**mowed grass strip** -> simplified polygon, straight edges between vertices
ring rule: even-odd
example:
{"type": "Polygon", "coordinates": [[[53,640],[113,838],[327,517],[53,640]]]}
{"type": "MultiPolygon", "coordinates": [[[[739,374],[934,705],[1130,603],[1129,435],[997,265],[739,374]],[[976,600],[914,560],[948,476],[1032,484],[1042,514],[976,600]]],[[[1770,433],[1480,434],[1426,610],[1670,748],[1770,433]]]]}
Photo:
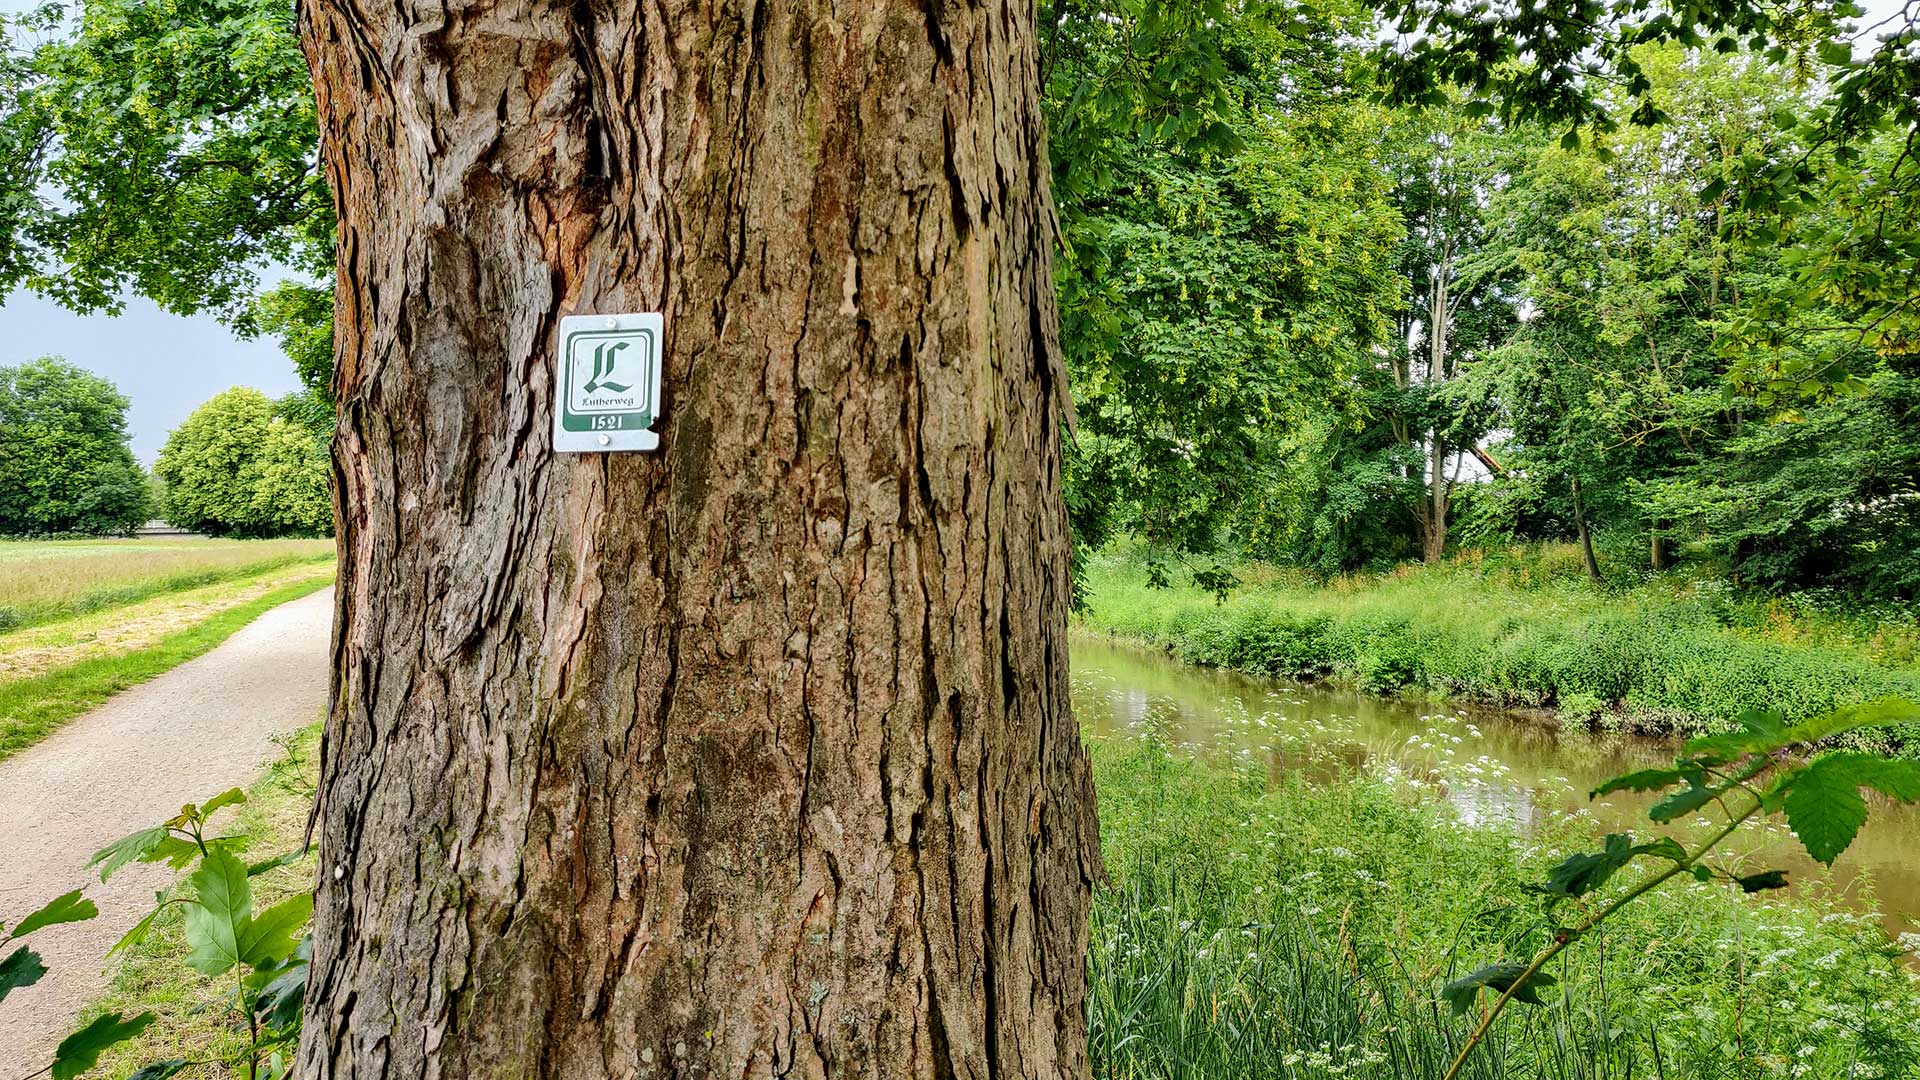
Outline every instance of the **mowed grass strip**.
{"type": "Polygon", "coordinates": [[[93,657],[39,675],[0,684],[0,761],[40,741],[71,719],[101,703],[114,694],[206,653],[269,609],[325,588],[332,580],[332,573],[317,573],[311,577],[290,582],[166,636],[145,647],[122,653],[93,657]]]}
{"type": "Polygon", "coordinates": [[[0,632],[42,625],[167,594],[240,579],[299,564],[317,564],[333,559],[334,542],[324,539],[260,541],[242,540],[148,538],[65,541],[0,541],[0,632]]]}

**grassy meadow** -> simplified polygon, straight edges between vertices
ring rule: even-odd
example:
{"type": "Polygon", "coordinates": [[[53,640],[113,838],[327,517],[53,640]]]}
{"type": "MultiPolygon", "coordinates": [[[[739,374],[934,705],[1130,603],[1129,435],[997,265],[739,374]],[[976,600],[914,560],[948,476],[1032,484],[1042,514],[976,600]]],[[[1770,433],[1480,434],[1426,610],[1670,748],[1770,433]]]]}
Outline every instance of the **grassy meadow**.
{"type": "Polygon", "coordinates": [[[0,761],[32,745],[69,720],[124,689],[207,652],[268,609],[324,588],[333,578],[333,546],[330,540],[263,541],[143,539],[129,540],[0,542],[0,761]]]}
{"type": "Polygon", "coordinates": [[[330,562],[335,551],[332,539],[255,541],[196,538],[144,538],[41,541],[0,541],[0,631],[42,624],[206,585],[248,577],[291,565],[330,562]]]}
{"type": "MultiPolygon", "coordinates": [[[[1920,620],[1910,608],[1846,606],[1812,595],[1775,599],[1744,597],[1713,576],[1660,575],[1605,589],[1585,580],[1572,547],[1549,546],[1467,554],[1446,563],[1318,582],[1302,574],[1256,565],[1234,569],[1242,583],[1223,600],[1190,585],[1154,588],[1137,553],[1123,549],[1090,558],[1083,580],[1090,604],[1081,617],[1090,628],[1161,645],[1184,661],[1282,677],[1334,679],[1370,692],[1467,698],[1509,708],[1554,710],[1563,721],[1662,735],[1722,730],[1747,708],[1769,708],[1797,717],[1818,714],[1844,704],[1890,696],[1920,700],[1920,620]]],[[[1920,730],[1894,734],[1901,745],[1920,746],[1920,730]]]]}
{"type": "MultiPolygon", "coordinates": [[[[1527,953],[1554,924],[1524,884],[1540,880],[1555,855],[1583,844],[1589,827],[1574,814],[1533,838],[1458,822],[1430,788],[1325,764],[1336,779],[1309,784],[1300,772],[1271,786],[1266,768],[1250,760],[1195,760],[1148,738],[1098,743],[1093,750],[1108,881],[1095,888],[1089,963],[1091,1051],[1099,1080],[1334,1080],[1439,1080],[1473,1019],[1452,1016],[1436,998],[1440,983],[1478,965],[1527,953]]],[[[1546,1004],[1510,1013],[1463,1075],[1474,1080],[1608,1080],[1777,1076],[1896,1078],[1920,1071],[1920,989],[1871,918],[1814,897],[1742,900],[1724,885],[1685,884],[1653,898],[1567,954],[1546,1004]]],[[[89,1012],[155,1010],[161,1019],[136,1042],[115,1051],[95,1076],[121,1080],[155,1058],[236,1053],[245,1044],[218,1007],[228,989],[187,969],[178,908],[119,966],[108,994],[89,1012]]],[[[228,832],[244,837],[249,859],[298,847],[312,790],[314,728],[288,743],[289,756],[255,787],[228,832]]],[[[264,904],[311,879],[310,861],[277,871],[259,884],[264,904]]],[[[196,1065],[180,1076],[214,1080],[234,1073],[196,1065]]]]}
{"type": "MultiPolygon", "coordinates": [[[[1266,767],[1253,761],[1204,763],[1170,752],[1149,739],[1096,745],[1094,755],[1108,883],[1095,893],[1090,964],[1094,1075],[1112,1080],[1366,1077],[1381,1080],[1440,1080],[1475,1017],[1453,1017],[1437,997],[1440,984],[1484,964],[1526,958],[1559,922],[1529,889],[1561,854],[1591,846],[1591,823],[1571,814],[1526,840],[1506,829],[1462,825],[1430,788],[1326,764],[1334,779],[1310,784],[1303,769],[1270,786],[1266,767]]],[[[1605,1080],[1798,1076],[1863,1079],[1920,1076],[1920,987],[1873,919],[1819,897],[1743,897],[1732,886],[1684,880],[1649,896],[1561,956],[1542,1005],[1509,1010],[1461,1075],[1479,1080],[1605,1080]]]]}

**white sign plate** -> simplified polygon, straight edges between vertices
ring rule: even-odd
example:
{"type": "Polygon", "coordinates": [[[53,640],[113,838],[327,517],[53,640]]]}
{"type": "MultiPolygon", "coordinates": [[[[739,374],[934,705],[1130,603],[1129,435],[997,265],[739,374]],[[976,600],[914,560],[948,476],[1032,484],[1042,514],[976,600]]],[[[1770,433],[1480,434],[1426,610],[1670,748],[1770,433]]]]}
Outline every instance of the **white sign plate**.
{"type": "Polygon", "coordinates": [[[624,314],[567,316],[560,321],[553,434],[554,450],[562,452],[649,451],[659,448],[659,435],[650,429],[661,413],[661,387],[663,320],[661,313],[632,313],[624,314]]]}

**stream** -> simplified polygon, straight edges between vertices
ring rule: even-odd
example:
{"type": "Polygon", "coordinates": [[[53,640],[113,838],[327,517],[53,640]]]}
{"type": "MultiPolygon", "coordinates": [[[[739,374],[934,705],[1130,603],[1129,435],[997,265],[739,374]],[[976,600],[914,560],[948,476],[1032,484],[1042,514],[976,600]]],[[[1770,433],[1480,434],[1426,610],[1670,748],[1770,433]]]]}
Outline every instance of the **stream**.
{"type": "MultiPolygon", "coordinates": [[[[1524,832],[1568,812],[1583,812],[1593,820],[1595,834],[1622,830],[1647,835],[1656,827],[1645,816],[1652,797],[1622,793],[1590,803],[1585,794],[1606,779],[1631,770],[1671,763],[1671,743],[1615,734],[1573,732],[1502,710],[1389,698],[1184,665],[1159,651],[1076,630],[1071,648],[1074,703],[1080,724],[1096,738],[1153,735],[1197,753],[1251,755],[1275,775],[1331,758],[1373,772],[1409,776],[1437,790],[1465,822],[1508,825],[1524,832]]],[[[1875,801],[1866,828],[1830,871],[1812,862],[1777,818],[1730,837],[1731,867],[1743,871],[1785,868],[1795,889],[1829,891],[1856,909],[1877,906],[1890,936],[1920,928],[1920,809],[1875,801]]]]}

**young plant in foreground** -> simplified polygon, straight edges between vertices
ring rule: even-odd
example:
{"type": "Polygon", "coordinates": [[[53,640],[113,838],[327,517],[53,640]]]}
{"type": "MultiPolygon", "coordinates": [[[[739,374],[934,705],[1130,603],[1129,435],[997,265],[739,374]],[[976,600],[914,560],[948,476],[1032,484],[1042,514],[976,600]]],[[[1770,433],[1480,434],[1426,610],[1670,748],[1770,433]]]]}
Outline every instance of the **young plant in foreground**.
{"type": "MultiPolygon", "coordinates": [[[[7,948],[32,933],[46,927],[92,919],[99,913],[95,904],[76,890],[61,896],[19,920],[10,930],[0,923],[0,993],[0,1001],[4,1001],[11,991],[34,985],[48,972],[40,956],[24,944],[7,952],[7,948]]],[[[53,1060],[23,1080],[51,1073],[55,1080],[72,1080],[93,1067],[104,1049],[136,1035],[155,1020],[152,1013],[143,1013],[130,1019],[110,1012],[70,1035],[57,1046],[53,1060]]]]}
{"type": "Polygon", "coordinates": [[[1832,751],[1808,757],[1813,745],[1845,732],[1920,720],[1920,706],[1895,699],[1848,707],[1790,725],[1780,714],[1754,711],[1741,716],[1737,731],[1690,740],[1671,767],[1642,770],[1611,779],[1589,793],[1592,798],[1620,791],[1667,793],[1649,809],[1650,819],[1665,826],[1688,814],[1716,808],[1720,817],[1705,840],[1691,846],[1669,835],[1642,842],[1627,834],[1609,834],[1599,852],[1572,854],[1555,866],[1538,890],[1555,902],[1581,902],[1581,916],[1552,929],[1550,941],[1527,962],[1489,964],[1445,985],[1440,994],[1459,1015],[1471,1010],[1485,989],[1496,994],[1446,1073],[1445,1080],[1456,1078],[1510,1001],[1543,1004],[1538,992],[1554,982],[1545,965],[1624,907],[1683,873],[1705,882],[1721,877],[1749,893],[1785,887],[1786,871],[1776,869],[1738,875],[1710,861],[1719,844],[1750,820],[1780,813],[1812,859],[1830,866],[1850,845],[1869,814],[1861,789],[1872,789],[1898,802],[1920,802],[1920,762],[1857,751],[1832,751]],[[1606,900],[1588,901],[1634,860],[1651,859],[1658,867],[1606,900]]]}
{"type": "Polygon", "coordinates": [[[123,838],[97,852],[87,865],[100,867],[102,882],[130,863],[163,863],[190,872],[172,896],[156,893],[156,906],[108,952],[110,956],[144,941],[162,911],[176,904],[184,906],[184,936],[190,951],[184,963],[207,978],[232,980],[224,999],[238,1026],[244,1024],[248,1039],[236,1059],[197,1062],[175,1057],[147,1063],[128,1080],[164,1080],[195,1064],[217,1064],[243,1070],[248,1080],[277,1080],[287,1074],[287,1052],[297,1040],[308,966],[309,940],[302,932],[312,914],[312,892],[301,891],[257,914],[253,909],[252,878],[300,859],[302,850],[250,864],[240,861],[237,838],[208,835],[209,821],[219,810],[246,802],[245,793],[233,788],[200,805],[189,804],[173,819],[123,838]]]}

